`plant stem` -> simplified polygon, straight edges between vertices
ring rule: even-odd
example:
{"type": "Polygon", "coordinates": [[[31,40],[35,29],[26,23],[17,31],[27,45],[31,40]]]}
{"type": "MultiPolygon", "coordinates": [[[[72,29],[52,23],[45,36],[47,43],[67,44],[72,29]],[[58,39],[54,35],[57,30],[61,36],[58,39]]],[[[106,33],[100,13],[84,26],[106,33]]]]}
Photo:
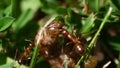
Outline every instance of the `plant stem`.
{"type": "Polygon", "coordinates": [[[35,50],[33,54],[32,59],[30,64],[30,68],[34,68],[35,63],[36,59],[36,58],[38,54],[39,45],[37,44],[35,48],[35,50]]]}
{"type": "Polygon", "coordinates": [[[82,56],[77,63],[75,67],[76,68],[78,68],[80,63],[81,63],[84,58],[84,56],[82,56]]]}
{"type": "Polygon", "coordinates": [[[89,53],[90,53],[92,48],[93,48],[95,42],[100,33],[100,32],[102,29],[105,23],[110,15],[112,11],[112,7],[110,7],[102,22],[98,30],[92,40],[88,46],[88,53],[87,53],[83,56],[82,56],[76,65],[75,68],[78,68],[79,64],[84,60],[84,58],[88,57],[89,53]]]}

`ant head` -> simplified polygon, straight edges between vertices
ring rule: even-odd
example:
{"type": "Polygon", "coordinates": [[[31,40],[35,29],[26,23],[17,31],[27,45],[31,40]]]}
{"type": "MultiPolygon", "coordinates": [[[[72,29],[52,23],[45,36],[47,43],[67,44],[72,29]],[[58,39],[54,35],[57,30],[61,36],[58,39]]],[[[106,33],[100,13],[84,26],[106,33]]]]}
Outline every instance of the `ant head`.
{"type": "Polygon", "coordinates": [[[86,52],[85,51],[82,45],[80,44],[75,44],[74,49],[74,50],[77,54],[82,55],[86,52]]]}

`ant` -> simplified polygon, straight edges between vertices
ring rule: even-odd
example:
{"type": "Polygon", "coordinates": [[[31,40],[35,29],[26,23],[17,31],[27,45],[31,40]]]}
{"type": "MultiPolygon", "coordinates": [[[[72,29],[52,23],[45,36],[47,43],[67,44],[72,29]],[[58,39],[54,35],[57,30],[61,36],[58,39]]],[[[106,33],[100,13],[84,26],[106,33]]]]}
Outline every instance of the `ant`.
{"type": "Polygon", "coordinates": [[[29,56],[30,52],[30,50],[34,47],[35,47],[36,44],[39,44],[40,45],[39,54],[43,57],[47,59],[54,58],[54,57],[58,57],[60,54],[60,50],[59,46],[61,45],[59,45],[57,40],[59,40],[59,36],[60,34],[62,35],[71,41],[73,44],[74,45],[72,50],[71,50],[72,52],[77,54],[81,56],[82,55],[85,53],[85,50],[83,46],[83,43],[79,41],[79,39],[75,36],[71,34],[65,29],[63,27],[63,22],[59,20],[56,20],[56,17],[55,20],[54,20],[50,23],[44,26],[38,33],[35,38],[35,39],[34,43],[30,44],[29,47],[26,48],[24,53],[22,57],[18,61],[20,64],[23,63],[24,60],[29,56]]]}

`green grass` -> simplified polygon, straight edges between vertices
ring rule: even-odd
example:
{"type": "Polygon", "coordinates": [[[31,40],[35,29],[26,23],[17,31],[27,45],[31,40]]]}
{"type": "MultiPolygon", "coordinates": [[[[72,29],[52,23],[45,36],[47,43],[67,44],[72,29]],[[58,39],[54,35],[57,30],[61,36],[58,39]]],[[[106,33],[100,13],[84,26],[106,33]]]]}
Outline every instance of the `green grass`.
{"type": "Polygon", "coordinates": [[[89,55],[92,50],[92,49],[94,46],[98,37],[100,33],[100,32],[105,24],[105,23],[110,15],[112,11],[112,8],[110,7],[102,22],[98,30],[95,34],[93,38],[87,48],[88,53],[85,53],[87,54],[81,57],[81,58],[76,65],[76,68],[78,68],[80,63],[83,61],[84,61],[84,60],[87,56],[87,59],[89,55]]]}
{"type": "MultiPolygon", "coordinates": [[[[92,38],[89,40],[85,43],[84,44],[86,51],[85,55],[81,56],[81,57],[76,65],[76,68],[78,68],[78,66],[82,66],[87,59],[88,61],[89,56],[92,56],[97,55],[93,52],[98,52],[94,49],[98,46],[104,56],[105,59],[101,60],[103,61],[98,61],[97,67],[102,67],[105,63],[107,61],[111,61],[111,64],[107,67],[114,67],[119,68],[120,66],[120,62],[116,63],[115,64],[114,59],[117,58],[118,62],[120,59],[120,41],[120,30],[120,22],[120,13],[120,8],[119,10],[120,5],[120,1],[118,0],[92,0],[94,1],[88,0],[75,0],[77,1],[69,0],[65,0],[61,1],[55,0],[22,0],[18,1],[14,0],[1,0],[0,3],[0,60],[3,60],[3,62],[0,61],[0,68],[10,68],[14,66],[18,68],[19,67],[31,67],[29,68],[37,67],[39,68],[39,65],[44,64],[41,66],[45,66],[46,67],[50,65],[44,60],[39,58],[38,56],[38,48],[39,50],[38,44],[31,50],[30,57],[32,57],[31,61],[30,61],[29,65],[25,65],[21,66],[16,62],[14,58],[16,49],[18,49],[21,54],[20,55],[25,52],[24,48],[27,48],[30,42],[29,41],[35,42],[34,41],[35,37],[40,28],[43,28],[38,24],[44,24],[49,20],[47,19],[53,17],[58,16],[62,16],[64,20],[64,28],[73,35],[73,28],[76,32],[76,35],[81,35],[84,39],[92,38]],[[108,52],[114,57],[112,58],[111,58],[108,52]],[[39,61],[35,60],[39,59],[39,61]],[[100,41],[100,43],[97,42],[100,41]],[[28,41],[25,40],[30,40],[28,41]]],[[[67,64],[68,64],[67,60],[65,60],[65,68],[68,68],[67,64]]],[[[57,41],[62,43],[67,41],[62,41],[58,39],[59,40],[57,41]]],[[[15,57],[19,58],[19,55],[15,57]]]]}

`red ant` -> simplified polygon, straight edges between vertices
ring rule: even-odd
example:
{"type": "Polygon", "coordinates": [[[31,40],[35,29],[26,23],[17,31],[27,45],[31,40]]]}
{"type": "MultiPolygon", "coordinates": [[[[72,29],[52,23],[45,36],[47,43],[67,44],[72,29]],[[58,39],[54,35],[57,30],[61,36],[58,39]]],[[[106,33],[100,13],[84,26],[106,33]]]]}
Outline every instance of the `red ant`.
{"type": "Polygon", "coordinates": [[[44,56],[42,57],[49,59],[47,58],[52,58],[58,56],[59,56],[60,51],[59,50],[59,45],[57,43],[59,39],[58,36],[59,38],[59,34],[61,34],[70,40],[72,40],[70,41],[74,44],[73,48],[73,52],[81,56],[82,55],[85,53],[85,49],[83,48],[83,44],[80,42],[78,38],[75,38],[77,37],[71,34],[69,34],[69,32],[65,29],[63,27],[63,23],[60,21],[52,21],[52,22],[45,27],[45,28],[40,30],[36,36],[35,39],[34,43],[29,45],[29,47],[27,47],[23,55],[19,61],[18,61],[20,64],[23,63],[24,60],[29,56],[30,52],[30,51],[36,44],[40,44],[40,48],[39,52],[41,56],[44,56]]]}

